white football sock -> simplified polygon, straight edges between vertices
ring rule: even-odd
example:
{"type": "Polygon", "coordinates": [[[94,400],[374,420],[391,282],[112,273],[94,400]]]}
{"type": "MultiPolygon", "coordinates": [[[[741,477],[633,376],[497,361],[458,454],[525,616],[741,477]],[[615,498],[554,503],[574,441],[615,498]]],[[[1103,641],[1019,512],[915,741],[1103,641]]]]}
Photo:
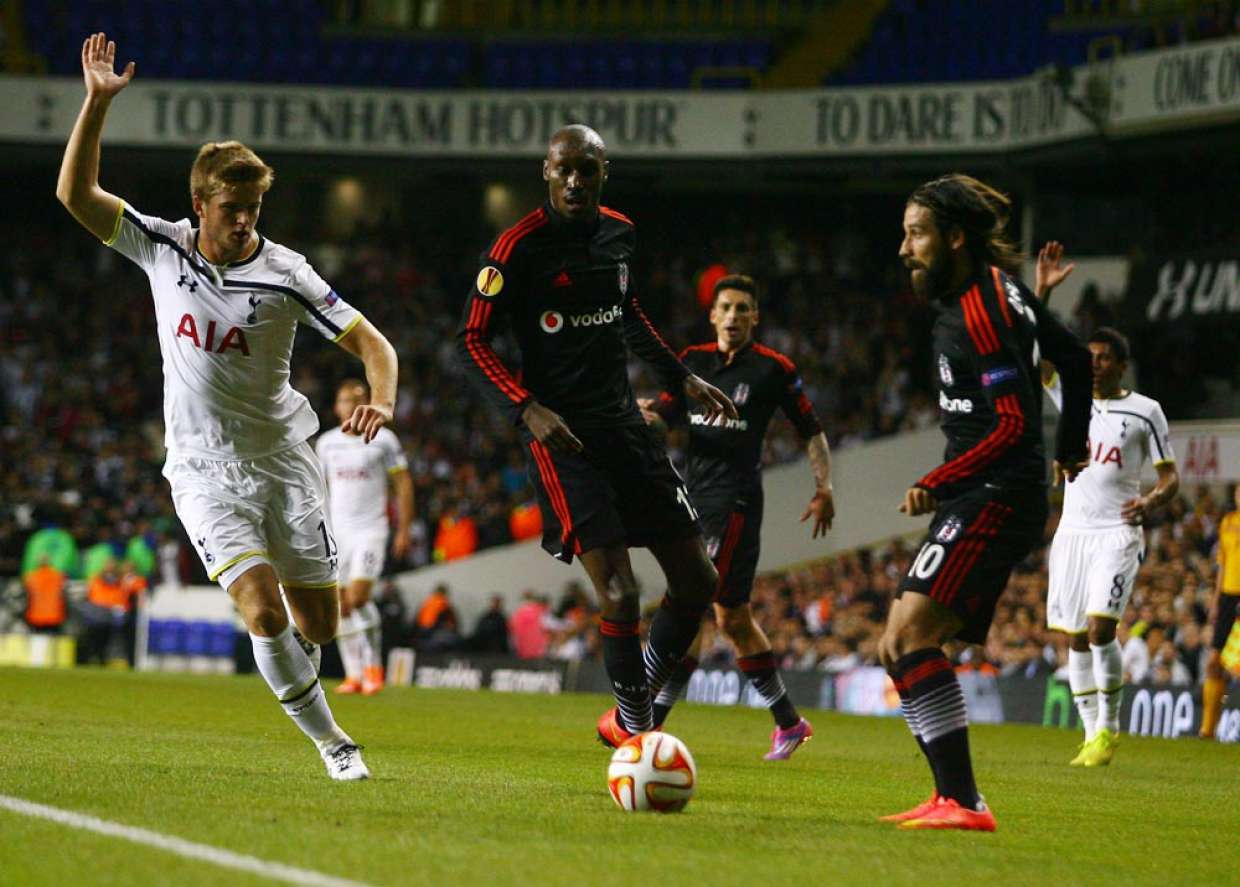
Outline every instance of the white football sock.
{"type": "Polygon", "coordinates": [[[1093,667],[1093,654],[1089,651],[1079,651],[1070,649],[1068,655],[1068,675],[1071,692],[1085,732],[1085,741],[1089,742],[1095,736],[1099,702],[1093,667]]]}
{"type": "Polygon", "coordinates": [[[286,712],[298,727],[322,749],[335,746],[350,740],[336,724],[327,705],[327,701],[310,659],[293,637],[291,626],[287,626],[280,634],[270,638],[251,635],[256,666],[286,712]]]}
{"type": "Polygon", "coordinates": [[[382,647],[381,617],[376,605],[373,601],[367,601],[360,609],[366,624],[366,632],[372,655],[372,665],[381,667],[382,647]]]}
{"type": "Polygon", "coordinates": [[[361,681],[365,665],[359,640],[362,631],[358,623],[356,610],[348,615],[341,617],[337,637],[337,645],[347,678],[361,681]]]}
{"type": "Polygon", "coordinates": [[[1097,730],[1105,729],[1115,732],[1119,731],[1120,706],[1122,701],[1123,677],[1122,652],[1118,641],[1113,639],[1110,643],[1102,646],[1090,645],[1093,662],[1094,679],[1097,687],[1100,708],[1097,723],[1097,730]]]}

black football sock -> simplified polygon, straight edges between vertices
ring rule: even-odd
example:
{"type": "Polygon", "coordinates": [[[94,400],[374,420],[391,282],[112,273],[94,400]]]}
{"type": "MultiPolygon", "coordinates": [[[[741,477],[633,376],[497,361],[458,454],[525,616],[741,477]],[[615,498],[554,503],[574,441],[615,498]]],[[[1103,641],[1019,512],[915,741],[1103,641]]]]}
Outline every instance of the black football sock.
{"type": "Polygon", "coordinates": [[[684,606],[665,595],[651,622],[648,638],[644,653],[646,678],[652,694],[659,693],[687,652],[700,630],[703,608],[684,606]]]}
{"type": "Polygon", "coordinates": [[[954,800],[964,807],[976,809],[980,799],[976,788],[969,749],[966,706],[962,690],[951,664],[941,650],[936,647],[915,651],[901,658],[896,664],[895,671],[907,689],[910,708],[914,713],[926,754],[935,773],[940,795],[954,800]]]}
{"type": "Polygon", "coordinates": [[[691,656],[684,656],[679,662],[656,696],[653,706],[654,723],[656,728],[661,727],[671,709],[683,694],[698,664],[698,660],[691,656]]]}
{"type": "Polygon", "coordinates": [[[782,729],[787,729],[796,725],[800,720],[799,714],[789,699],[772,652],[768,651],[751,656],[738,658],[737,665],[750,681],[771,712],[778,726],[782,729]]]}
{"type": "Polygon", "coordinates": [[[653,726],[650,694],[647,683],[640,639],[638,633],[639,621],[621,622],[603,619],[600,625],[605,668],[611,682],[618,709],[620,723],[628,731],[634,733],[651,730],[653,726]]]}
{"type": "Polygon", "coordinates": [[[910,730],[933,772],[936,795],[941,793],[941,785],[935,765],[935,760],[931,757],[926,744],[921,734],[915,711],[912,706],[908,689],[901,678],[893,671],[888,671],[899,695],[902,714],[910,730]]]}

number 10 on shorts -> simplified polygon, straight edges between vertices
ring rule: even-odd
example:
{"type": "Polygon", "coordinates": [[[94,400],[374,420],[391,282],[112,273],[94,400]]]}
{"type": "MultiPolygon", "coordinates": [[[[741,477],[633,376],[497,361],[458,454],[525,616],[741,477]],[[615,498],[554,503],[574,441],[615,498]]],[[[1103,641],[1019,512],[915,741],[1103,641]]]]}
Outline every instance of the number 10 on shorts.
{"type": "Polygon", "coordinates": [[[941,566],[945,555],[945,549],[943,545],[937,542],[933,543],[927,542],[921,547],[910,568],[911,575],[915,578],[925,580],[933,576],[941,566]]]}

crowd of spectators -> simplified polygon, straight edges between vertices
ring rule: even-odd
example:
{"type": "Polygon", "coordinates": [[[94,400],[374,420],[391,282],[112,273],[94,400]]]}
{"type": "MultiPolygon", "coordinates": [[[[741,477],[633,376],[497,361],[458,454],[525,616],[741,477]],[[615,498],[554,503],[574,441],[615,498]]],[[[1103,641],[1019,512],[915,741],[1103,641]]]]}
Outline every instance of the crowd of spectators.
{"type": "MultiPolygon", "coordinates": [[[[751,599],[755,617],[769,637],[782,669],[834,672],[878,664],[877,645],[890,602],[916,551],[906,540],[898,538],[882,545],[836,554],[799,567],[758,576],[751,599]]],[[[1234,499],[1233,490],[1222,498],[1203,486],[1192,500],[1179,496],[1148,527],[1146,557],[1117,634],[1123,647],[1126,680],[1164,685],[1193,685],[1202,681],[1215,572],[1214,558],[1218,526],[1234,499]]],[[[576,660],[601,656],[597,607],[578,582],[569,582],[557,600],[531,589],[509,614],[497,596],[472,633],[457,634],[451,646],[436,645],[419,620],[405,619],[389,626],[403,641],[427,652],[509,652],[521,658],[576,660]]],[[[1067,666],[1067,637],[1046,628],[1047,548],[1043,546],[1016,569],[999,604],[992,630],[985,646],[957,645],[953,651],[956,664],[996,674],[1032,676],[1057,672],[1067,666]]],[[[735,654],[729,642],[707,620],[701,667],[733,667],[735,654]]],[[[1059,517],[1055,510],[1046,529],[1048,542],[1059,517]]]]}
{"type": "MultiPolygon", "coordinates": [[[[138,269],[79,230],[68,217],[52,216],[46,224],[13,228],[0,246],[0,434],[8,459],[0,484],[0,577],[16,577],[26,539],[42,526],[66,528],[82,551],[104,542],[120,557],[135,536],[160,557],[159,581],[202,582],[205,577],[174,514],[164,479],[160,360],[148,283],[138,269]]],[[[740,212],[721,210],[719,228],[693,238],[669,236],[679,221],[651,210],[637,278],[644,304],[676,348],[712,338],[698,294],[713,267],[754,273],[765,283],[760,338],[795,359],[836,449],[875,436],[933,423],[936,412],[928,394],[927,343],[915,333],[920,316],[894,272],[875,277],[870,269],[894,265],[869,254],[864,238],[827,226],[744,226],[740,212]]],[[[457,363],[453,337],[478,250],[492,234],[427,220],[412,232],[388,221],[336,240],[315,237],[302,246],[314,264],[393,341],[401,358],[401,374],[395,428],[406,447],[416,490],[412,546],[406,562],[388,564],[395,571],[538,534],[525,462],[515,429],[471,392],[457,363]]],[[[335,423],[329,409],[337,381],[360,372],[360,366],[332,344],[302,330],[295,351],[292,383],[320,412],[325,428],[335,423]]],[[[767,440],[765,459],[771,464],[797,457],[803,450],[789,423],[779,418],[767,440]]],[[[656,394],[657,382],[636,364],[632,376],[639,394],[656,394]]]]}

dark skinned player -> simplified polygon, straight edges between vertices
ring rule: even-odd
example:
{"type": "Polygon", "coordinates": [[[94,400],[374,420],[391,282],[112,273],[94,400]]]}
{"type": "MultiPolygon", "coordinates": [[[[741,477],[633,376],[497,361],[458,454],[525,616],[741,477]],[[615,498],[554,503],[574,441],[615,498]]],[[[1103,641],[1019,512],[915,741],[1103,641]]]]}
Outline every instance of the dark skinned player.
{"type": "Polygon", "coordinates": [[[629,350],[653,365],[664,386],[704,405],[708,417],[738,417],[732,402],[718,390],[692,374],[663,341],[637,302],[631,271],[636,237],[632,220],[599,203],[609,170],[604,141],[590,128],[574,124],[552,135],[542,169],[549,200],[496,239],[482,256],[456,343],[469,380],[519,428],[543,518],[545,550],[567,563],[579,558],[601,602],[604,663],[618,704],[600,717],[597,734],[610,747],[653,727],[652,700],[695,637],[718,580],[686,491],[659,441],[642,419],[627,377],[629,350]],[[648,547],[666,575],[668,590],[651,623],[645,658],[639,636],[639,590],[627,552],[630,547],[648,547]],[[490,344],[501,324],[507,324],[522,356],[521,381],[500,361],[490,344]]]}

